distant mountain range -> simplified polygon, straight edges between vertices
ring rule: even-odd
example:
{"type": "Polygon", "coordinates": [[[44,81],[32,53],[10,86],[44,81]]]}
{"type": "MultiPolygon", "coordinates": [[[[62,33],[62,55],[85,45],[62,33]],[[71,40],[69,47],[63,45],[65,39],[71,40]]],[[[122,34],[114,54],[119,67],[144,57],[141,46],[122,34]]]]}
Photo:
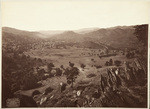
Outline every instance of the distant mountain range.
{"type": "Polygon", "coordinates": [[[53,37],[47,38],[49,40],[60,41],[73,42],[71,43],[76,42],[83,42],[87,41],[88,42],[90,41],[98,43],[102,43],[115,48],[135,48],[135,44],[139,42],[138,41],[135,35],[134,34],[134,26],[120,26],[116,27],[103,29],[93,30],[93,31],[82,34],[77,33],[73,31],[67,31],[60,34],[55,35],[51,36],[53,37]]]}
{"type": "Polygon", "coordinates": [[[92,44],[92,47],[94,42],[97,49],[97,44],[102,44],[106,45],[110,47],[123,49],[126,48],[135,48],[135,46],[138,42],[138,40],[134,34],[134,26],[116,26],[118,27],[104,28],[90,28],[78,30],[72,31],[40,31],[34,32],[24,31],[12,28],[6,27],[4,27],[2,28],[3,42],[7,42],[3,40],[6,40],[6,38],[8,43],[11,40],[15,40],[16,42],[18,41],[23,43],[26,42],[45,41],[51,41],[56,42],[54,41],[60,42],[58,41],[62,42],[62,41],[67,44],[70,43],[74,43],[79,45],[83,45],[84,42],[87,46],[87,42],[88,43],[92,44]]]}
{"type": "MultiPolygon", "coordinates": [[[[51,30],[47,31],[38,31],[42,34],[46,36],[43,37],[46,38],[50,37],[54,35],[62,34],[63,33],[67,31],[64,30],[51,30]]],[[[100,28],[83,28],[85,29],[71,30],[74,31],[75,33],[82,34],[83,34],[91,32],[99,29],[100,28]]]]}

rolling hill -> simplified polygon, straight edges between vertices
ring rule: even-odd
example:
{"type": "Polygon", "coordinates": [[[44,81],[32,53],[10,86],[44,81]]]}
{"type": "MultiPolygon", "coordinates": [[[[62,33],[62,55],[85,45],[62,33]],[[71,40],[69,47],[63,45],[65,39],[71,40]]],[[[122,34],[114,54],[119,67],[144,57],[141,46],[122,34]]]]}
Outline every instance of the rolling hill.
{"type": "Polygon", "coordinates": [[[70,43],[76,44],[81,47],[83,47],[83,44],[87,46],[89,49],[92,42],[92,49],[95,44],[95,48],[99,47],[98,46],[97,44],[99,44],[99,46],[103,46],[100,44],[105,44],[103,45],[108,46],[116,49],[120,49],[129,48],[136,49],[136,46],[134,45],[138,44],[138,40],[134,34],[134,26],[118,26],[116,27],[107,28],[103,28],[97,29],[99,28],[88,29],[84,29],[72,31],[55,31],[56,34],[50,36],[49,34],[44,34],[44,33],[40,31],[34,32],[24,31],[12,28],[7,27],[3,27],[2,31],[3,39],[3,44],[13,42],[14,44],[18,43],[21,44],[25,44],[39,42],[44,41],[48,42],[52,41],[55,43],[56,41],[58,45],[59,43],[57,42],[63,42],[64,45],[70,43]]]}
{"type": "Polygon", "coordinates": [[[105,29],[100,29],[96,31],[90,32],[92,33],[85,34],[89,39],[90,40],[95,41],[93,42],[98,41],[109,46],[116,48],[135,48],[135,44],[139,43],[138,42],[138,40],[134,34],[134,27],[132,26],[126,27],[126,26],[124,27],[117,27],[105,29]]]}
{"type": "MultiPolygon", "coordinates": [[[[68,31],[64,30],[48,30],[46,31],[38,31],[42,34],[43,34],[42,38],[49,38],[55,35],[58,35],[68,31]]],[[[83,34],[87,33],[98,30],[100,28],[82,28],[84,29],[72,30],[72,31],[76,32],[74,33],[83,34]]],[[[70,29],[70,31],[71,31],[71,30],[70,29]]]]}
{"type": "Polygon", "coordinates": [[[117,26],[119,27],[106,28],[95,30],[91,32],[83,34],[79,34],[72,31],[68,31],[58,35],[55,35],[49,38],[46,39],[50,40],[59,41],[72,42],[72,43],[76,42],[81,43],[87,41],[87,44],[90,40],[91,41],[95,43],[101,43],[114,48],[119,49],[130,48],[134,49],[136,48],[135,45],[136,44],[138,43],[138,40],[134,34],[134,26],[117,26]]]}
{"type": "Polygon", "coordinates": [[[25,51],[26,50],[31,48],[33,43],[38,43],[44,40],[39,37],[41,34],[37,32],[34,32],[24,31],[12,28],[7,27],[3,27],[2,30],[2,46],[3,46],[2,48],[3,52],[7,51],[12,52],[12,50],[19,51],[21,53],[25,51]]]}
{"type": "Polygon", "coordinates": [[[3,39],[8,38],[13,38],[11,37],[16,38],[17,38],[30,41],[42,39],[40,38],[42,34],[38,32],[32,32],[20,30],[13,28],[7,27],[3,27],[2,29],[2,33],[3,39]]]}

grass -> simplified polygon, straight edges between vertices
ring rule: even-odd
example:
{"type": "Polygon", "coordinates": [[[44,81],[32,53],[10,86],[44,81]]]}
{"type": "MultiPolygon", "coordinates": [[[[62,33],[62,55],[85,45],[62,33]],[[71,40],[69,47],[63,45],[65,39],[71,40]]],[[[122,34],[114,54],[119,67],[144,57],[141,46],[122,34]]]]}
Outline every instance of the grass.
{"type": "MultiPolygon", "coordinates": [[[[78,67],[80,72],[80,73],[76,80],[74,84],[74,87],[78,89],[82,88],[88,91],[86,92],[85,90],[85,95],[92,93],[100,82],[100,76],[101,74],[106,75],[106,69],[109,68],[116,67],[114,66],[105,66],[105,62],[110,60],[111,58],[113,61],[118,60],[122,62],[121,65],[122,66],[124,61],[132,61],[132,59],[128,59],[123,55],[120,54],[115,56],[106,57],[102,57],[101,59],[97,56],[92,56],[88,55],[89,51],[90,53],[93,52],[89,49],[79,49],[75,48],[73,49],[44,49],[43,51],[37,50],[32,50],[25,53],[33,57],[38,57],[47,61],[48,62],[53,62],[56,67],[60,67],[62,64],[66,69],[69,65],[69,61],[75,64],[75,67],[78,67]],[[86,68],[84,70],[80,67],[81,63],[85,65],[86,65],[86,68]],[[94,67],[91,67],[92,65],[99,66],[99,65],[103,67],[99,69],[98,69],[94,67]],[[91,59],[93,59],[96,61],[91,61],[91,59]],[[84,54],[86,55],[81,55],[84,54]],[[91,90],[92,92],[89,91],[91,90]]],[[[42,93],[44,92],[46,88],[51,87],[55,90],[46,96],[50,98],[53,94],[54,96],[54,102],[58,100],[56,99],[63,97],[61,96],[65,96],[62,94],[68,94],[72,92],[77,89],[72,89],[71,90],[70,85],[68,85],[66,91],[62,93],[60,93],[60,87],[59,83],[62,82],[66,83],[66,77],[64,76],[60,76],[62,77],[57,77],[47,78],[47,79],[42,81],[43,87],[26,91],[23,91],[21,92],[27,95],[31,95],[34,90],[38,90],[42,93]]],[[[53,102],[51,105],[51,100],[50,100],[44,105],[49,106],[54,106],[53,102]]],[[[35,100],[40,100],[41,96],[40,96],[35,100]]],[[[100,107],[103,104],[99,104],[100,107]]],[[[98,106],[96,103],[95,106],[98,106]]],[[[97,102],[99,101],[94,101],[97,102]]]]}

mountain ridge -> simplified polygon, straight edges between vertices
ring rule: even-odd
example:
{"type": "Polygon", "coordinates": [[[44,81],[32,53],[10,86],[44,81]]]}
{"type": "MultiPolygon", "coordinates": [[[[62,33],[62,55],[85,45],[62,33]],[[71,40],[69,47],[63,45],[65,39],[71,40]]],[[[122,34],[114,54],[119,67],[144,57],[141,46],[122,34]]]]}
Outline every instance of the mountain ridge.
{"type": "Polygon", "coordinates": [[[91,41],[95,43],[100,43],[105,44],[114,48],[135,48],[135,44],[139,43],[135,35],[134,34],[134,26],[115,26],[117,27],[105,28],[99,28],[98,30],[94,30],[90,32],[82,34],[77,33],[74,31],[70,30],[61,32],[63,33],[53,35],[49,37],[43,34],[38,31],[34,32],[21,30],[16,29],[7,27],[4,27],[2,28],[3,38],[6,36],[9,37],[12,35],[14,37],[21,37],[23,38],[19,40],[24,40],[26,37],[26,41],[29,37],[29,41],[33,40],[34,43],[34,40],[40,41],[38,40],[47,41],[61,41],[59,42],[63,41],[67,43],[78,43],[87,42],[91,41]],[[5,36],[4,34],[5,32],[5,36]],[[7,36],[6,34],[7,32],[7,36]]]}

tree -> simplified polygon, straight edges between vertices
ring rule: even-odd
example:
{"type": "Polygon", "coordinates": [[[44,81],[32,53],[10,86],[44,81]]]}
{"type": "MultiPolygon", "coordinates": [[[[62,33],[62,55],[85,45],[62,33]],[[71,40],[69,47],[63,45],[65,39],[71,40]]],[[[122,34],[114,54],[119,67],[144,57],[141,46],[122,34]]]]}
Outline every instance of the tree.
{"type": "Polygon", "coordinates": [[[42,59],[38,58],[38,62],[42,63],[42,59]]]}
{"type": "Polygon", "coordinates": [[[61,76],[62,74],[62,70],[60,68],[56,68],[56,76],[61,76]]]}
{"type": "Polygon", "coordinates": [[[142,42],[146,47],[148,43],[148,25],[146,24],[142,24],[144,25],[137,25],[133,28],[135,28],[135,32],[134,33],[140,42],[142,42]]]}
{"type": "Polygon", "coordinates": [[[147,71],[147,65],[148,61],[147,63],[148,58],[147,60],[148,56],[148,24],[144,24],[142,25],[138,25],[133,28],[135,28],[135,32],[134,33],[138,39],[143,45],[141,47],[141,43],[138,47],[140,57],[139,55],[138,59],[144,64],[142,64],[143,68],[145,71],[146,73],[147,71]]]}
{"type": "Polygon", "coordinates": [[[22,78],[23,89],[26,90],[32,89],[38,87],[37,80],[37,78],[32,74],[34,73],[26,73],[28,74],[24,75],[23,80],[22,78]]]}
{"type": "Polygon", "coordinates": [[[44,76],[45,70],[44,69],[40,69],[39,71],[38,69],[38,75],[42,76],[43,74],[44,76]]]}
{"type": "Polygon", "coordinates": [[[86,66],[87,65],[81,64],[81,68],[83,68],[83,70],[86,66]]]}
{"type": "Polygon", "coordinates": [[[64,69],[64,66],[62,65],[61,64],[60,68],[64,69]]]}
{"type": "Polygon", "coordinates": [[[112,66],[113,64],[113,60],[111,58],[109,61],[109,65],[112,66]]]}
{"type": "Polygon", "coordinates": [[[74,63],[69,62],[69,66],[72,67],[74,67],[74,63]]]}
{"type": "Polygon", "coordinates": [[[11,84],[9,80],[5,79],[2,77],[2,107],[4,108],[6,106],[6,102],[7,98],[9,98],[13,97],[13,94],[11,90],[11,84]]]}
{"type": "Polygon", "coordinates": [[[109,62],[107,61],[106,60],[105,66],[109,66],[109,62]]]}
{"type": "Polygon", "coordinates": [[[114,64],[117,66],[120,66],[121,65],[121,61],[117,60],[115,62],[114,60],[114,64]]]}
{"type": "Polygon", "coordinates": [[[49,73],[51,71],[54,66],[54,64],[53,63],[49,63],[47,66],[49,73]]]}
{"type": "Polygon", "coordinates": [[[127,58],[134,58],[134,54],[135,56],[134,52],[130,52],[128,51],[126,55],[127,58]]]}
{"type": "Polygon", "coordinates": [[[71,84],[71,88],[73,88],[73,84],[75,81],[75,80],[77,77],[79,73],[79,69],[76,67],[70,67],[66,69],[65,72],[67,79],[67,83],[70,84],[71,84]]]}

